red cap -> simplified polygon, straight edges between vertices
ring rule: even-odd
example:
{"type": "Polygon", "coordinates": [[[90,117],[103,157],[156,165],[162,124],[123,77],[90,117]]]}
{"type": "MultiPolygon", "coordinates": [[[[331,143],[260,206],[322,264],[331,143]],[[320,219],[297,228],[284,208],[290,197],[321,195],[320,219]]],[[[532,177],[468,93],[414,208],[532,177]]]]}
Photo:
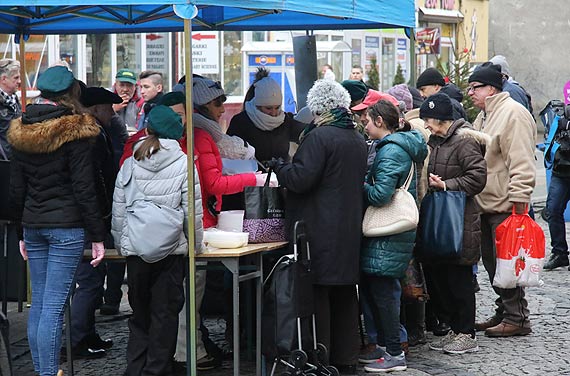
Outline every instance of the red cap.
{"type": "Polygon", "coordinates": [[[398,108],[400,102],[396,98],[391,95],[371,89],[368,92],[362,103],[359,104],[351,108],[354,111],[359,111],[367,109],[370,106],[375,104],[381,100],[385,100],[390,102],[398,108]]]}

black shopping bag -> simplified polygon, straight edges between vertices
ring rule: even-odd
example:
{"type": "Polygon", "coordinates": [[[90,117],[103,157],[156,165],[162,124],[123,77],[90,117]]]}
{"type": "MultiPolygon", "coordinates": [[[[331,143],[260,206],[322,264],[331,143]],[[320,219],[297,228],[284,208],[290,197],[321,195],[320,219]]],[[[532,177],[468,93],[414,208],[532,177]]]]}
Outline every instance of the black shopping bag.
{"type": "Polygon", "coordinates": [[[262,353],[271,359],[281,356],[288,355],[292,351],[299,348],[298,343],[298,326],[300,321],[302,337],[301,341],[303,349],[311,349],[313,345],[311,326],[311,321],[314,309],[313,277],[306,261],[296,261],[290,256],[285,255],[277,262],[264,284],[264,290],[262,320],[262,353]]]}
{"type": "Polygon", "coordinates": [[[419,258],[424,260],[435,259],[451,259],[458,258],[463,247],[464,221],[464,216],[466,200],[466,194],[462,191],[436,191],[426,195],[422,201],[417,236],[417,247],[419,258]]]}
{"type": "Polygon", "coordinates": [[[285,216],[285,187],[269,187],[270,172],[264,186],[260,187],[246,187],[244,190],[245,211],[244,216],[243,231],[249,233],[249,243],[258,243],[286,241],[285,216]]]}

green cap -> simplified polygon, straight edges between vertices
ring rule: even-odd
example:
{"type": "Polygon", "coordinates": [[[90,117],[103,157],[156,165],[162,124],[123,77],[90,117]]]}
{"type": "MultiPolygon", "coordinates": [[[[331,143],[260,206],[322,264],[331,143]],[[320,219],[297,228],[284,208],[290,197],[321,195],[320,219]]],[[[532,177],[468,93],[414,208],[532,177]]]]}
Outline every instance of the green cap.
{"type": "Polygon", "coordinates": [[[131,83],[132,84],[136,84],[137,82],[137,78],[136,74],[132,71],[128,69],[122,69],[117,72],[117,73],[115,77],[118,81],[131,83]]]}
{"type": "Polygon", "coordinates": [[[54,98],[62,95],[66,93],[72,85],[75,80],[72,72],[64,66],[54,66],[49,68],[40,75],[37,81],[37,88],[41,91],[41,95],[45,98],[54,98]]]}

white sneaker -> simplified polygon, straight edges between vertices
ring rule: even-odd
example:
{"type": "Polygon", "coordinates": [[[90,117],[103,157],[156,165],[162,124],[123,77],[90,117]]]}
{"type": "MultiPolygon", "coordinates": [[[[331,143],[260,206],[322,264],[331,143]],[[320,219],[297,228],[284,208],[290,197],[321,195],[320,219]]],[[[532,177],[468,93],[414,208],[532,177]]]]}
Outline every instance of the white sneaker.
{"type": "Polygon", "coordinates": [[[479,349],[476,338],[472,338],[470,334],[459,333],[455,337],[451,342],[449,342],[443,346],[443,352],[451,354],[461,354],[478,351],[479,349]]]}

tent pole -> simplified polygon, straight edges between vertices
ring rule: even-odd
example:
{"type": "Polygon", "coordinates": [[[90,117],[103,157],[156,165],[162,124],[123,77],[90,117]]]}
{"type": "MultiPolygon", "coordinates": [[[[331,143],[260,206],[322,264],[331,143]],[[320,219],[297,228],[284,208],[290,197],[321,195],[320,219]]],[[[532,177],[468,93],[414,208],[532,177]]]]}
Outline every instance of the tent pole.
{"type": "Polygon", "coordinates": [[[21,69],[20,70],[22,79],[22,83],[20,88],[21,90],[21,106],[22,112],[26,112],[26,96],[27,82],[26,77],[27,75],[25,59],[26,54],[25,51],[25,44],[24,37],[22,34],[19,39],[19,48],[20,52],[19,57],[21,69]]]}
{"type": "Polygon", "coordinates": [[[196,319],[195,270],[195,214],[194,169],[194,141],[192,115],[193,114],[192,97],[192,62],[191,33],[191,20],[184,17],[184,51],[185,55],[186,99],[187,148],[188,168],[188,207],[193,209],[188,211],[188,220],[189,272],[187,281],[189,294],[187,297],[187,303],[189,306],[189,314],[187,318],[187,332],[190,338],[187,337],[187,375],[193,376],[197,376],[196,361],[196,319]]]}

